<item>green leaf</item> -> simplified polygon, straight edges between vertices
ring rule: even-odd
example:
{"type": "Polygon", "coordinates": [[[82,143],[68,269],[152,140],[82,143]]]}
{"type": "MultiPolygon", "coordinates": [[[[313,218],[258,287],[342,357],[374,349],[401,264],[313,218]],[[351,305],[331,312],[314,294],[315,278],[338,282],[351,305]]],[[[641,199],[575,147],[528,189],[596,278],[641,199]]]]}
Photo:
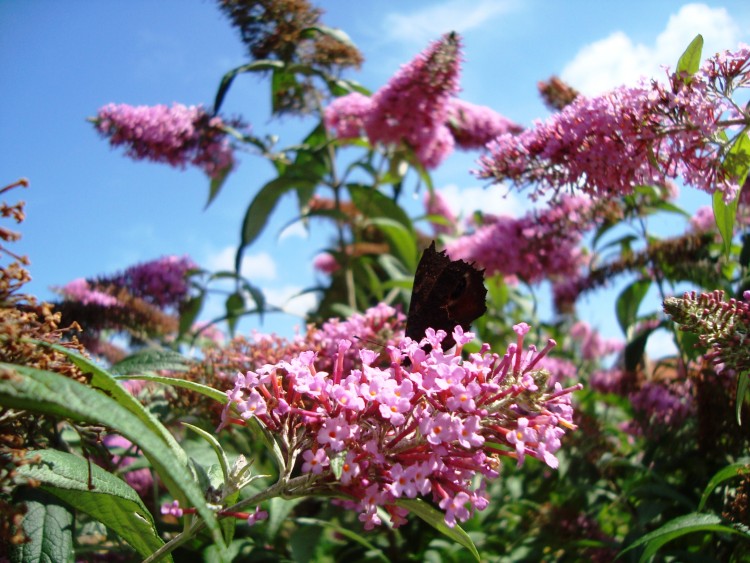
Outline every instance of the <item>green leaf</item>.
{"type": "Polygon", "coordinates": [[[651,280],[637,280],[625,288],[618,297],[616,303],[616,314],[618,322],[624,334],[628,336],[630,328],[634,325],[637,318],[638,310],[642,301],[651,285],[651,280]]]}
{"type": "Polygon", "coordinates": [[[214,114],[218,113],[226,95],[234,79],[240,74],[250,72],[263,72],[277,68],[283,67],[282,61],[260,60],[251,63],[240,66],[227,72],[222,78],[214,102],[214,114]]]}
{"type": "Polygon", "coordinates": [[[452,528],[448,527],[444,520],[445,516],[444,514],[420,499],[406,499],[403,498],[395,500],[395,504],[404,508],[413,513],[447,537],[468,549],[478,562],[480,559],[479,554],[473,542],[469,536],[461,527],[457,525],[452,528]]]}
{"type": "Polygon", "coordinates": [[[280,497],[275,497],[269,500],[268,507],[269,517],[267,522],[266,533],[267,539],[273,543],[282,526],[288,519],[294,507],[303,501],[304,498],[285,499],[280,497]]]}
{"type": "Polygon", "coordinates": [[[723,524],[719,516],[705,514],[693,513],[673,519],[658,529],[642,537],[630,545],[619,554],[621,555],[637,547],[646,547],[639,559],[640,563],[649,560],[662,546],[671,541],[685,535],[698,532],[712,532],[736,534],[750,540],[750,534],[723,524]]]}
{"type": "Polygon", "coordinates": [[[701,61],[702,51],[704,41],[702,35],[698,34],[689,45],[678,61],[676,69],[677,74],[685,72],[690,76],[694,75],[699,69],[701,61]]]}
{"type": "Polygon", "coordinates": [[[388,240],[396,255],[409,271],[416,271],[418,259],[418,251],[414,234],[400,223],[391,219],[383,218],[374,218],[366,223],[377,226],[381,230],[388,240]]]}
{"type": "Polygon", "coordinates": [[[285,94],[291,90],[297,94],[301,94],[301,87],[297,80],[294,72],[291,72],[289,67],[274,68],[272,72],[271,91],[271,101],[272,113],[276,113],[283,109],[281,102],[288,96],[285,94]]]}
{"type": "Polygon", "coordinates": [[[228,296],[225,303],[226,315],[229,332],[233,337],[239,317],[245,308],[245,300],[241,292],[235,292],[228,296]]]}
{"type": "Polygon", "coordinates": [[[111,373],[119,375],[128,375],[162,370],[179,371],[188,371],[189,360],[179,353],[169,349],[151,348],[147,348],[131,355],[113,365],[110,369],[111,373]]]}
{"type": "Polygon", "coordinates": [[[337,533],[361,545],[367,549],[369,553],[375,556],[379,559],[387,563],[391,560],[383,553],[383,551],[370,542],[363,536],[343,527],[335,522],[306,517],[295,518],[296,522],[303,525],[308,525],[326,527],[333,530],[337,533]]]}
{"type": "Polygon", "coordinates": [[[297,177],[296,175],[289,175],[285,174],[270,181],[261,188],[254,198],[247,210],[242,225],[240,245],[238,249],[234,268],[239,272],[241,263],[242,254],[245,248],[256,240],[265,227],[278,202],[283,195],[300,187],[314,187],[317,183],[314,179],[297,177]]]}
{"type": "Polygon", "coordinates": [[[213,434],[209,433],[202,429],[194,425],[184,422],[182,424],[197,434],[211,446],[215,453],[219,462],[223,476],[223,483],[227,482],[229,478],[229,472],[230,468],[229,461],[221,445],[213,434]]]}
{"type": "Polygon", "coordinates": [[[718,485],[722,482],[742,476],[741,470],[747,470],[748,463],[750,465],[750,458],[742,458],[736,462],[728,465],[715,473],[704,490],[699,503],[698,510],[699,512],[703,510],[708,499],[718,485]]]}
{"type": "Polygon", "coordinates": [[[207,209],[216,197],[223,186],[228,176],[232,169],[232,166],[228,166],[219,171],[217,175],[211,178],[209,188],[209,195],[204,210],[207,209]]]}
{"type": "Polygon", "coordinates": [[[182,336],[190,331],[202,308],[205,295],[205,292],[201,291],[199,295],[190,298],[180,306],[179,335],[182,336]]]}
{"type": "Polygon", "coordinates": [[[32,562],[45,561],[66,563],[74,561],[73,537],[72,533],[74,529],[74,516],[68,507],[63,505],[55,498],[46,492],[35,489],[25,489],[16,496],[16,501],[21,502],[26,506],[27,511],[23,518],[21,525],[30,541],[26,543],[12,547],[12,562],[32,562]]]}
{"type": "MultiPolygon", "coordinates": [[[[4,372],[7,376],[0,378],[0,405],[108,427],[140,447],[171,493],[184,506],[194,506],[212,533],[213,540],[224,550],[225,547],[215,514],[208,506],[204,497],[187,465],[185,453],[162,425],[150,416],[141,405],[104,371],[97,367],[92,378],[92,386],[95,381],[103,382],[112,396],[59,374],[11,364],[0,363],[0,372],[4,372]],[[134,412],[136,404],[141,411],[134,412]]],[[[75,360],[76,355],[67,351],[70,357],[75,360]]]]}
{"type": "Polygon", "coordinates": [[[736,402],[735,408],[738,425],[741,425],[741,412],[748,390],[750,387],[750,370],[745,370],[738,374],[737,379],[736,402]]]}
{"type": "Polygon", "coordinates": [[[653,330],[645,330],[637,335],[627,343],[624,352],[624,366],[626,370],[630,371],[635,369],[641,363],[649,337],[653,330]]]}
{"type": "Polygon", "coordinates": [[[724,194],[719,191],[715,191],[712,197],[714,215],[717,227],[722,237],[723,243],[723,251],[725,256],[729,256],[731,248],[738,201],[738,197],[728,204],[724,200],[724,194]]]}
{"type": "Polygon", "coordinates": [[[370,219],[383,218],[390,219],[399,223],[405,227],[407,231],[413,234],[414,230],[412,223],[405,211],[397,204],[376,189],[369,186],[365,186],[358,184],[347,184],[346,187],[349,192],[352,201],[359,211],[366,217],[370,219]]]}
{"type": "Polygon", "coordinates": [[[77,510],[84,512],[114,531],[143,557],[150,555],[164,544],[159,536],[152,516],[136,492],[123,480],[98,466],[72,454],[55,450],[48,449],[29,452],[28,457],[41,456],[41,463],[18,467],[18,473],[22,476],[38,480],[41,484],[41,488],[67,503],[77,510]]]}
{"type": "Polygon", "coordinates": [[[750,138],[746,131],[741,131],[735,138],[721,166],[739,186],[743,186],[750,170],[750,138]]]}
{"type": "Polygon", "coordinates": [[[122,379],[150,381],[163,384],[187,389],[204,395],[222,404],[226,404],[228,400],[227,395],[223,392],[202,384],[192,381],[176,378],[156,375],[142,374],[117,377],[122,379]]]}
{"type": "Polygon", "coordinates": [[[174,438],[165,427],[128,392],[122,386],[113,376],[89,359],[84,357],[75,351],[60,345],[46,343],[42,341],[35,341],[41,345],[45,345],[66,355],[82,372],[91,376],[90,387],[106,394],[141,420],[154,434],[158,435],[180,463],[187,464],[187,457],[174,438]]]}

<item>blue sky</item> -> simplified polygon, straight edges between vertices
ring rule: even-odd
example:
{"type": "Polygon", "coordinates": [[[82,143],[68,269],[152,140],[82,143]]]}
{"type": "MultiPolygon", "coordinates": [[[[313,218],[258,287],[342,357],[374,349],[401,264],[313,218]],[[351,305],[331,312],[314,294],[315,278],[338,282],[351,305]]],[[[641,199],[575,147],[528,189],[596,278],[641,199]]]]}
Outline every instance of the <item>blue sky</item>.
{"type": "MultiPolygon", "coordinates": [[[[32,258],[30,293],[52,299],[51,286],[62,285],[75,278],[103,274],[167,254],[188,254],[205,268],[230,267],[245,208],[258,188],[272,176],[269,164],[251,155],[241,155],[241,163],[211,207],[204,211],[208,182],[200,170],[180,171],[156,164],[132,162],[99,138],[85,119],[106,103],[153,104],[211,104],[221,75],[246,61],[243,46],[233,28],[210,0],[177,0],[113,2],[34,0],[0,0],[0,61],[3,101],[0,111],[0,185],[26,176],[32,185],[23,193],[28,217],[17,249],[32,258]]],[[[373,90],[383,84],[397,69],[443,32],[454,30],[463,34],[465,49],[461,98],[489,106],[524,125],[548,115],[536,92],[536,83],[556,73],[589,95],[646,76],[661,76],[660,64],[672,65],[697,32],[706,38],[705,55],[750,41],[750,3],[741,1],[695,3],[640,0],[617,2],[516,0],[432,1],[320,1],[326,25],[344,28],[367,58],[361,71],[350,76],[373,90]]],[[[328,241],[326,233],[316,229],[308,239],[292,229],[279,237],[281,227],[294,216],[291,201],[275,213],[264,236],[248,250],[247,273],[277,304],[316,281],[310,262],[328,241]]],[[[435,185],[466,212],[478,207],[487,211],[516,213],[525,205],[520,197],[502,198],[502,190],[484,190],[468,171],[474,167],[475,153],[456,153],[434,173],[435,185]]],[[[253,76],[239,77],[225,102],[224,113],[244,116],[256,134],[275,133],[281,135],[280,146],[296,142],[313,124],[294,118],[268,122],[268,86],[253,76]]],[[[301,319],[292,315],[273,315],[261,326],[254,320],[240,325],[289,336],[301,319]]],[[[589,321],[611,333],[612,308],[593,306],[584,311],[589,321]]],[[[709,203],[707,195],[685,192],[681,202],[690,209],[709,203]]],[[[286,304],[291,311],[304,309],[304,299],[286,304]]]]}

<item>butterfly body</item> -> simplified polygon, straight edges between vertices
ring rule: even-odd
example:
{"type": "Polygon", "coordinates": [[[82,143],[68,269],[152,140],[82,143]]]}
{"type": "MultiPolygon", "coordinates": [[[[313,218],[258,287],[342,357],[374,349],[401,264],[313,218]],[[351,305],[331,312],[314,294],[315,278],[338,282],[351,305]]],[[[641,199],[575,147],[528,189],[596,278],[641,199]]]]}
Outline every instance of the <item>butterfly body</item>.
{"type": "Polygon", "coordinates": [[[471,323],[486,312],[486,293],[483,271],[462,260],[451,260],[444,251],[436,252],[434,240],[425,251],[417,267],[405,332],[406,336],[418,341],[424,337],[426,329],[444,330],[447,334],[441,345],[444,350],[450,349],[455,343],[452,333],[456,325],[460,325],[465,331],[470,328],[471,323]]]}

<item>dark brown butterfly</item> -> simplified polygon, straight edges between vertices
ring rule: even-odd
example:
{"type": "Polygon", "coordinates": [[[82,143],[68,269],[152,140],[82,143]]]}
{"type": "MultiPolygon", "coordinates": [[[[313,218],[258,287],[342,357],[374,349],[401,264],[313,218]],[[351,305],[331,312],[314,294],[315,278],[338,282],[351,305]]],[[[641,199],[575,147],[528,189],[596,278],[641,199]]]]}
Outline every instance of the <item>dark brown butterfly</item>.
{"type": "Polygon", "coordinates": [[[426,328],[441,329],[448,333],[442,344],[443,351],[449,349],[456,344],[452,334],[456,325],[460,325],[464,330],[468,330],[472,322],[481,316],[486,312],[486,293],[483,271],[462,260],[451,260],[444,251],[436,252],[434,240],[425,251],[417,267],[405,332],[406,336],[418,341],[424,337],[426,328]]]}

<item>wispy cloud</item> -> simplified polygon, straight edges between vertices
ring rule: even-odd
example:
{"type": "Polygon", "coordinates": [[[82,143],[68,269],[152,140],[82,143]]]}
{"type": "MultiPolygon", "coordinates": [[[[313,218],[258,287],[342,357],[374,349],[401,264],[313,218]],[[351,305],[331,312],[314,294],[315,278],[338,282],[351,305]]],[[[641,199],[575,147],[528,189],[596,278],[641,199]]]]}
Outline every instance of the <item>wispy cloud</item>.
{"type": "MultiPolygon", "coordinates": [[[[476,28],[513,9],[515,2],[510,0],[481,0],[470,3],[460,0],[450,0],[439,4],[434,4],[426,8],[406,13],[401,12],[397,13],[393,12],[385,15],[383,22],[383,32],[387,40],[423,44],[445,32],[454,31],[463,33],[471,29],[476,28]]],[[[403,3],[402,6],[408,6],[408,3],[403,3]]]]}
{"type": "Polygon", "coordinates": [[[300,317],[304,317],[307,313],[317,305],[318,298],[316,294],[312,293],[307,293],[302,295],[298,295],[302,288],[297,286],[284,286],[282,287],[264,287],[263,292],[268,303],[276,306],[282,309],[287,313],[300,317]]]}
{"type": "Polygon", "coordinates": [[[703,52],[704,59],[720,50],[735,47],[740,39],[740,29],[725,8],[712,8],[704,4],[693,3],[682,6],[678,12],[671,15],[665,27],[652,44],[636,43],[624,32],[618,31],[605,38],[583,47],[569,64],[564,67],[560,77],[585,94],[596,94],[623,84],[634,85],[641,77],[663,79],[662,65],[668,65],[673,68],[684,50],[698,33],[702,34],[705,42],[703,52]]]}
{"type": "MultiPolygon", "coordinates": [[[[276,264],[272,256],[265,252],[243,256],[241,274],[249,279],[253,282],[257,280],[272,280],[276,279],[277,273],[276,264]]],[[[234,270],[236,248],[230,246],[224,248],[218,252],[212,253],[207,260],[204,261],[206,268],[211,271],[234,270]]]]}

